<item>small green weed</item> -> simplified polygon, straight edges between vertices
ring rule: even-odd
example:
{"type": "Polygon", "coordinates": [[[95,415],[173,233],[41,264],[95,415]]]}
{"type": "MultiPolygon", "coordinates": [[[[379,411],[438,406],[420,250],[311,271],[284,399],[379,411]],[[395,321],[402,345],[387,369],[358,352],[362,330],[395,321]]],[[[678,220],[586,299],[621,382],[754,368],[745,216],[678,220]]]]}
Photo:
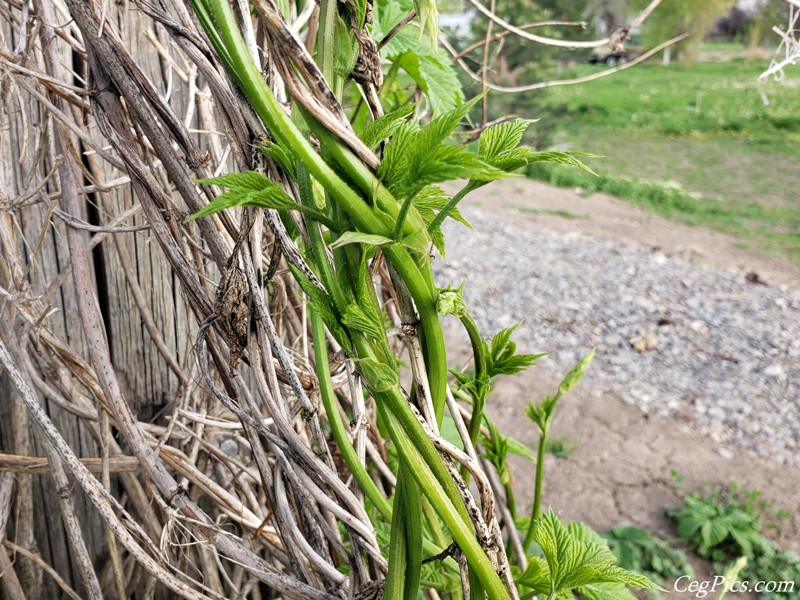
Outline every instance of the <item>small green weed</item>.
{"type": "Polygon", "coordinates": [[[577,447],[577,442],[568,438],[565,436],[561,436],[546,441],[546,452],[551,454],[557,458],[562,459],[568,458],[577,447]]]}
{"type": "Polygon", "coordinates": [[[800,557],[796,553],[780,549],[774,542],[766,540],[760,550],[753,559],[748,562],[741,574],[741,578],[753,581],[778,582],[795,582],[795,588],[790,591],[784,591],[762,592],[761,597],[766,600],[797,600],[800,596],[800,557]]]}
{"type": "Polygon", "coordinates": [[[762,543],[761,531],[764,525],[763,517],[768,505],[760,499],[760,492],[746,490],[741,492],[733,485],[729,489],[711,488],[703,495],[691,493],[686,496],[682,509],[667,512],[676,521],[678,535],[689,543],[696,551],[699,556],[712,560],[717,565],[739,556],[752,557],[755,549],[762,543]]]}
{"type": "MultiPolygon", "coordinates": [[[[740,489],[735,483],[727,488],[715,487],[707,488],[703,494],[691,493],[687,495],[681,508],[666,511],[677,523],[678,535],[687,542],[699,556],[710,560],[720,573],[725,565],[738,558],[744,556],[748,558],[748,563],[742,570],[740,576],[742,580],[772,582],[800,582],[800,558],[794,553],[783,550],[773,541],[763,536],[764,528],[777,528],[776,521],[786,517],[787,511],[775,508],[762,498],[762,493],[757,490],[740,489]]],[[[774,592],[762,592],[762,598],[789,600],[800,600],[800,588],[788,591],[774,592]]]]}
{"type": "Polygon", "coordinates": [[[686,575],[692,575],[693,571],[684,552],[671,546],[666,540],[653,536],[645,530],[631,525],[621,525],[601,534],[618,560],[618,564],[623,568],[646,575],[654,581],[662,585],[686,575]]]}

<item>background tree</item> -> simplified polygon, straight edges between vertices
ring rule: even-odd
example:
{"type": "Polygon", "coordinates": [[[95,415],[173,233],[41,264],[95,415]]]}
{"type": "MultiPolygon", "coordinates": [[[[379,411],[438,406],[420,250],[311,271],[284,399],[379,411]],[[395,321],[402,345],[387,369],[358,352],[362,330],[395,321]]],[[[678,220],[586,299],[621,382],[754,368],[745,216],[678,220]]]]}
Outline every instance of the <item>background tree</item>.
{"type": "MultiPolygon", "coordinates": [[[[701,2],[690,0],[675,0],[663,4],[659,10],[659,18],[647,22],[643,30],[643,36],[646,44],[656,43],[661,40],[670,38],[685,32],[690,34],[686,40],[676,47],[682,61],[691,61],[695,59],[706,35],[720,17],[735,4],[730,0],[708,0],[701,2]]],[[[634,9],[640,9],[647,4],[644,0],[637,0],[631,4],[634,9]]],[[[671,52],[667,50],[664,61],[668,63],[671,52]]]]}

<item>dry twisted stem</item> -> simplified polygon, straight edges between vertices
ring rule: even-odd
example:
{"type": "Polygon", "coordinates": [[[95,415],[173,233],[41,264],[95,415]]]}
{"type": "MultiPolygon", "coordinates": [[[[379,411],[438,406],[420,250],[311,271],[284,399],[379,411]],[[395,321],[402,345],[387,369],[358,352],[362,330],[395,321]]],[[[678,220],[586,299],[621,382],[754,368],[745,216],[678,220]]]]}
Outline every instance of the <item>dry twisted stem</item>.
{"type": "MultiPolygon", "coordinates": [[[[27,264],[13,265],[17,285],[2,289],[3,297],[14,305],[14,318],[30,330],[19,339],[21,349],[33,344],[41,356],[20,368],[18,386],[37,420],[121,546],[122,571],[128,574],[134,560],[153,575],[142,588],[153,591],[156,581],[187,597],[221,597],[254,588],[256,578],[289,597],[320,599],[349,594],[360,597],[387,568],[362,497],[344,482],[330,453],[311,384],[304,377],[302,356],[294,348],[308,346],[306,324],[291,286],[281,291],[281,258],[313,275],[273,211],[262,216],[278,243],[267,260],[257,218],[229,214],[188,226],[180,222],[185,213],[202,207],[212,191],[195,189],[189,179],[229,170],[228,155],[242,171],[256,166],[250,144],[263,134],[260,124],[221,72],[183,4],[138,2],[164,29],[145,37],[168,67],[164,94],[127,53],[125,38],[107,15],[99,15],[77,0],[55,3],[59,20],[72,21],[62,30],[51,29],[56,20],[41,0],[36,4],[48,44],[68,46],[90,62],[91,93],[52,56],[42,66],[32,62],[13,76],[33,78],[20,87],[56,118],[57,164],[25,194],[24,210],[32,193],[61,201],[61,216],[72,224],[53,222],[68,241],[71,262],[58,273],[41,298],[24,288],[27,264]],[[168,426],[141,423],[129,407],[103,333],[89,249],[112,234],[128,290],[153,344],[179,381],[168,426]],[[157,326],[134,263],[118,236],[139,231],[89,224],[98,234],[88,241],[82,214],[84,195],[106,192],[103,181],[135,189],[151,238],[158,244],[200,329],[196,354],[206,388],[198,384],[185,358],[178,361],[157,326]],[[154,485],[149,499],[132,473],[124,473],[118,447],[109,438],[98,468],[106,478],[119,471],[139,523],[127,513],[68,448],[41,412],[34,412],[30,381],[38,391],[75,413],[99,444],[107,430],[98,423],[107,417],[133,452],[138,470],[154,485]],[[83,357],[49,329],[49,300],[72,273],[89,354],[83,357]],[[211,289],[224,269],[243,275],[237,338],[226,343],[211,289]],[[82,164],[80,146],[92,149],[92,161],[126,171],[126,178],[102,178],[95,167],[82,164]],[[202,565],[209,577],[205,589],[173,560],[180,553],[202,565]],[[266,299],[264,285],[274,276],[272,292],[286,291],[284,313],[266,299]],[[97,143],[83,117],[99,127],[112,149],[97,143]],[[182,84],[189,97],[176,113],[172,99],[182,84]],[[221,129],[227,138],[204,144],[197,138],[221,129]],[[208,93],[219,108],[219,122],[213,123],[208,107],[208,93]],[[230,368],[234,352],[242,352],[241,371],[230,368]],[[198,91],[194,73],[201,73],[209,87],[198,91]],[[206,120],[199,134],[189,123],[194,118],[206,120]],[[206,147],[213,148],[214,164],[206,164],[206,147]],[[197,498],[208,502],[209,514],[198,509],[197,498]],[[336,568],[344,562],[352,568],[348,577],[336,568]],[[337,524],[345,526],[350,540],[344,543],[337,524]],[[233,534],[221,530],[221,517],[233,528],[233,534]],[[58,370],[59,377],[47,377],[46,369],[58,370]],[[154,541],[165,539],[163,551],[154,541]]],[[[356,418],[355,443],[360,461],[382,473],[381,484],[389,495],[396,482],[358,381],[349,362],[342,371],[356,418]]],[[[282,73],[297,101],[309,98],[320,114],[334,117],[329,126],[352,146],[356,144],[339,107],[315,81],[315,66],[300,52],[292,64],[301,65],[302,82],[287,70],[282,73]]],[[[492,502],[481,485],[483,516],[465,485],[461,494],[478,515],[482,541],[492,545],[496,533],[489,514],[492,502]]],[[[281,20],[270,25],[272,38],[283,37],[286,47],[297,49],[281,20]]],[[[428,380],[420,354],[415,352],[416,380],[428,380]]],[[[477,467],[473,448],[456,459],[477,467]]],[[[430,393],[421,386],[419,397],[425,400],[431,424],[430,393]]],[[[362,156],[373,168],[377,159],[361,150],[362,156]]],[[[438,444],[447,456],[453,448],[438,444]]],[[[428,435],[441,442],[434,429],[428,435]]]]}

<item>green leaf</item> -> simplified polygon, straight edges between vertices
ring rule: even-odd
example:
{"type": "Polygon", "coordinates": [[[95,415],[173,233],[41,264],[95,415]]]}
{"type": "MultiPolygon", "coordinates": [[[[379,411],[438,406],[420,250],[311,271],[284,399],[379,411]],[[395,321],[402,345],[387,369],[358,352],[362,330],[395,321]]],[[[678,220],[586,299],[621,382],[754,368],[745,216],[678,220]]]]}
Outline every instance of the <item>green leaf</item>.
{"type": "Polygon", "coordinates": [[[399,190],[404,184],[404,178],[410,167],[410,155],[408,149],[419,134],[420,128],[416,123],[404,121],[399,126],[384,150],[383,159],[378,171],[378,176],[390,191],[399,190]]]}
{"type": "Polygon", "coordinates": [[[276,143],[267,141],[262,144],[255,146],[259,151],[266,156],[273,159],[282,169],[294,179],[297,179],[297,174],[296,163],[293,156],[284,148],[276,143]]]}
{"type": "Polygon", "coordinates": [[[578,591],[585,600],[636,600],[636,596],[622,583],[599,583],[595,584],[589,584],[578,588],[578,591]]]}
{"type": "Polygon", "coordinates": [[[543,151],[541,152],[536,152],[529,163],[540,162],[549,162],[578,167],[594,175],[597,174],[575,157],[596,158],[598,155],[577,152],[543,151]]]}
{"type": "Polygon", "coordinates": [[[499,375],[510,375],[515,374],[534,364],[537,359],[546,355],[546,353],[534,354],[516,354],[516,342],[511,341],[512,333],[522,324],[518,322],[510,327],[500,331],[492,338],[491,347],[484,341],[484,349],[487,360],[487,373],[492,378],[499,375]]]}
{"type": "Polygon", "coordinates": [[[418,68],[419,77],[425,84],[427,89],[423,90],[430,104],[433,114],[438,114],[456,108],[463,98],[460,84],[457,73],[448,57],[443,55],[427,55],[421,57],[418,68]]]}
{"type": "MultiPolygon", "coordinates": [[[[747,557],[752,557],[753,553],[753,547],[754,545],[749,532],[743,532],[736,528],[732,528],[729,533],[734,540],[740,547],[741,554],[747,557]]],[[[760,536],[755,536],[756,544],[760,542],[760,536]]]]}
{"type": "Polygon", "coordinates": [[[691,539],[698,530],[702,527],[704,523],[713,518],[716,512],[706,505],[693,503],[689,498],[686,508],[676,515],[677,521],[677,532],[680,537],[687,540],[691,539]]]}
{"type": "Polygon", "coordinates": [[[586,527],[577,524],[566,527],[550,509],[536,520],[533,525],[533,538],[541,548],[548,566],[551,583],[551,591],[559,592],[599,583],[616,583],[651,589],[659,589],[656,585],[645,577],[625,570],[616,565],[616,558],[599,536],[586,527]]]}
{"type": "Polygon", "coordinates": [[[535,161],[538,154],[534,149],[527,147],[518,147],[526,128],[535,120],[514,119],[488,128],[481,134],[479,154],[487,163],[498,169],[509,173],[517,170],[535,161]]]}
{"type": "Polygon", "coordinates": [[[592,348],[565,376],[559,386],[559,393],[564,394],[568,393],[578,383],[587,367],[594,357],[596,349],[592,348]]]}
{"type": "Polygon", "coordinates": [[[567,526],[568,533],[577,540],[589,544],[593,544],[605,547],[609,547],[607,541],[598,533],[586,524],[582,522],[572,521],[567,526]]]}
{"type": "Polygon", "coordinates": [[[515,119],[489,127],[482,132],[479,145],[479,155],[485,160],[490,163],[509,151],[517,148],[522,139],[524,133],[530,124],[535,121],[522,119],[515,119]]]}
{"type": "Polygon", "coordinates": [[[463,146],[444,145],[452,133],[480,97],[435,118],[426,127],[420,128],[417,124],[405,122],[398,129],[385,149],[383,161],[378,171],[378,176],[392,193],[400,199],[411,197],[428,184],[455,178],[482,174],[487,177],[504,176],[501,172],[486,164],[463,146]]]}
{"type": "Polygon", "coordinates": [[[440,226],[429,232],[432,242],[434,246],[438,251],[441,254],[442,258],[446,260],[445,238],[440,226]]]}
{"type": "Polygon", "coordinates": [[[510,436],[506,436],[508,452],[526,459],[535,463],[536,457],[533,451],[526,445],[510,436]]]}
{"type": "Polygon", "coordinates": [[[488,162],[495,167],[504,171],[513,172],[535,161],[536,151],[531,148],[525,147],[513,149],[488,162]]]}
{"type": "Polygon", "coordinates": [[[465,147],[461,146],[442,145],[428,153],[426,159],[415,165],[415,169],[408,179],[409,183],[418,190],[428,184],[459,179],[473,179],[483,181],[491,181],[507,177],[506,173],[487,164],[465,147]]]}
{"type": "Polygon", "coordinates": [[[385,392],[394,388],[399,385],[399,375],[397,371],[390,366],[373,359],[356,359],[355,362],[365,381],[368,387],[375,392],[385,392]]]}
{"type": "Polygon", "coordinates": [[[360,306],[355,304],[349,304],[345,310],[342,321],[348,328],[368,334],[374,338],[381,339],[384,333],[383,327],[381,322],[374,314],[370,314],[371,311],[366,310],[360,306]]]}
{"type": "Polygon", "coordinates": [[[340,235],[330,246],[332,248],[338,248],[348,244],[359,243],[378,247],[394,243],[396,241],[384,236],[373,234],[369,234],[356,231],[347,231],[340,235]]]}
{"type": "Polygon", "coordinates": [[[729,527],[726,518],[721,516],[707,521],[701,526],[700,532],[705,548],[711,548],[718,545],[728,537],[729,527]]]}
{"type": "Polygon", "coordinates": [[[375,121],[368,124],[358,134],[360,138],[368,147],[373,148],[385,139],[390,138],[410,115],[413,111],[413,105],[405,106],[386,114],[375,121]]]}
{"type": "Polygon", "coordinates": [[[429,244],[431,240],[426,228],[421,228],[407,235],[400,240],[401,245],[422,255],[427,255],[429,250],[429,244]]]}
{"type": "MultiPolygon", "coordinates": [[[[575,157],[594,157],[584,153],[551,151],[539,152],[529,147],[518,147],[524,133],[528,126],[535,121],[516,119],[487,128],[481,135],[479,154],[483,160],[497,169],[508,172],[512,172],[535,162],[551,162],[579,167],[593,174],[592,170],[575,157]]],[[[479,182],[483,180],[476,178],[479,182]]]]}
{"type": "Polygon", "coordinates": [[[534,592],[538,594],[549,594],[551,590],[551,585],[550,574],[547,562],[541,557],[531,556],[526,569],[516,580],[516,584],[529,588],[534,592]]]}
{"type": "Polygon", "coordinates": [[[197,183],[206,184],[211,184],[229,188],[229,191],[222,194],[199,211],[186,219],[189,221],[214,214],[231,207],[246,206],[282,210],[304,210],[280,186],[263,175],[254,171],[239,173],[233,173],[214,178],[197,180],[197,183]]]}
{"type": "Polygon", "coordinates": [[[239,173],[231,173],[211,178],[197,180],[196,183],[211,185],[215,185],[225,188],[258,191],[269,185],[276,185],[272,181],[262,174],[255,171],[247,171],[239,173]]]}
{"type": "MultiPolygon", "coordinates": [[[[427,185],[419,190],[414,196],[412,200],[412,204],[422,215],[426,225],[430,224],[435,216],[434,211],[441,211],[453,197],[438,186],[434,185],[427,185]]],[[[452,218],[458,222],[471,229],[471,225],[463,216],[457,207],[453,207],[448,213],[448,217],[452,218]]]]}

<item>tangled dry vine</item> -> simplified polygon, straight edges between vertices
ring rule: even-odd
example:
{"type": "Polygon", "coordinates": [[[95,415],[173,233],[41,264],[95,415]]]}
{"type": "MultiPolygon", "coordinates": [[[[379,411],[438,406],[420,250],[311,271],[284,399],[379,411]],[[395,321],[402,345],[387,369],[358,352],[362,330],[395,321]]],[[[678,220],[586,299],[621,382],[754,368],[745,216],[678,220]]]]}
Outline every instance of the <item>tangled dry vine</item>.
{"type": "MultiPolygon", "coordinates": [[[[477,366],[470,411],[452,397],[437,308],[470,323],[461,309],[444,311],[429,268],[431,243],[442,250],[439,227],[464,194],[448,197],[431,183],[466,176],[472,189],[532,161],[575,158],[517,147],[527,122],[499,124],[477,154],[442,143],[469,111],[468,103],[420,128],[405,109],[383,116],[381,58],[368,30],[374,7],[368,1],[287,3],[136,0],[133,4],[71,0],[10,0],[0,4],[0,96],[3,100],[0,176],[0,362],[3,368],[0,433],[0,567],[6,597],[263,598],[269,594],[304,599],[414,597],[421,585],[430,600],[452,593],[506,599],[545,584],[553,598],[559,582],[535,578],[506,496],[505,484],[476,448],[491,377],[528,366],[536,357],[497,355],[471,331],[477,366]],[[343,106],[344,84],[350,81],[375,122],[356,130],[343,106]],[[413,165],[390,166],[404,156],[393,135],[432,144],[413,165]],[[432,155],[446,172],[412,180],[404,169],[424,169],[432,155]],[[446,411],[459,433],[457,446],[440,433],[446,411]],[[506,542],[521,574],[515,582],[506,542]],[[220,212],[222,199],[242,209],[220,212]]],[[[383,46],[418,14],[422,28],[435,35],[435,5],[422,1],[382,39],[383,46]]],[[[536,509],[525,536],[540,541],[548,531],[567,537],[554,517],[536,509]]],[[[648,585],[614,571],[606,581],[648,585]]],[[[495,18],[498,27],[525,32],[495,18]]]]}

